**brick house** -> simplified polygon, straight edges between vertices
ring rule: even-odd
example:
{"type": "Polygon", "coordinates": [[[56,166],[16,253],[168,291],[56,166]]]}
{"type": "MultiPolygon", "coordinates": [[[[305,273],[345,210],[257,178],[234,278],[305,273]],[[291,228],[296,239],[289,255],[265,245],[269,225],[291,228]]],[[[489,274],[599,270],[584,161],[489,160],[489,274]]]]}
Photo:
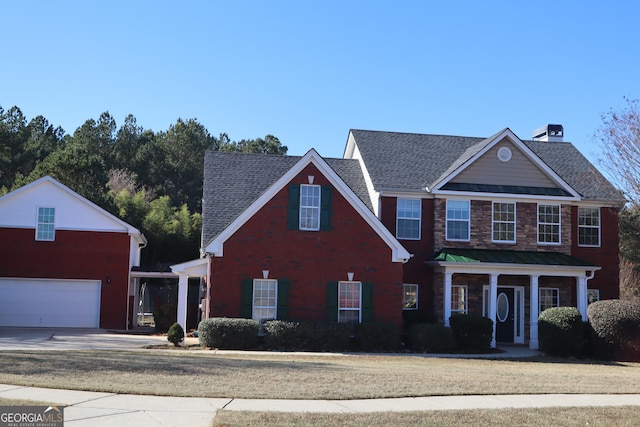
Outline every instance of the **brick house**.
{"type": "Polygon", "coordinates": [[[119,219],[48,175],[38,180],[0,197],[0,300],[0,326],[25,327],[69,327],[125,329],[131,320],[132,298],[129,288],[131,267],[139,265],[141,249],[147,244],[146,238],[140,231],[119,219]]]}
{"type": "Polygon", "coordinates": [[[588,300],[618,298],[619,285],[618,212],[624,201],[621,195],[573,145],[563,141],[563,130],[561,125],[549,125],[537,131],[533,140],[521,140],[507,128],[488,138],[477,138],[354,130],[350,131],[343,157],[358,160],[362,166],[375,214],[413,256],[404,266],[404,309],[433,312],[446,326],[452,313],[471,313],[490,317],[494,322],[493,342],[528,343],[531,348],[538,348],[537,320],[540,311],[553,306],[577,306],[585,320],[588,300]]]}
{"type": "Polygon", "coordinates": [[[522,140],[507,128],[488,138],[463,137],[357,130],[350,130],[342,159],[324,159],[313,150],[301,157],[208,152],[205,159],[202,259],[184,266],[199,266],[208,278],[203,317],[232,317],[358,321],[375,320],[400,324],[407,313],[436,318],[446,326],[452,313],[467,313],[487,316],[494,321],[493,346],[497,342],[526,344],[538,348],[537,322],[540,311],[553,306],[577,306],[585,319],[588,300],[618,298],[618,212],[624,201],[621,195],[573,145],[562,140],[563,130],[560,125],[547,125],[530,140],[522,140]]]}
{"type": "Polygon", "coordinates": [[[203,207],[203,254],[207,261],[208,280],[204,309],[204,317],[246,317],[258,320],[273,319],[359,321],[376,321],[393,323],[400,327],[402,320],[402,289],[403,264],[410,255],[373,213],[364,179],[357,160],[341,159],[323,159],[312,149],[303,157],[215,152],[206,152],[203,207]]]}

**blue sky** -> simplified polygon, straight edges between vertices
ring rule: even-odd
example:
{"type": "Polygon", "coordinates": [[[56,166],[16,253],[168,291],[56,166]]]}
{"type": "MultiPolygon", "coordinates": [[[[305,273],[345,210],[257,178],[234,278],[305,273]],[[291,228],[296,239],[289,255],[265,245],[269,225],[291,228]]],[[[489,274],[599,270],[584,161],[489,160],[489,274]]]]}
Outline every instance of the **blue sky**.
{"type": "Polygon", "coordinates": [[[624,105],[623,97],[640,98],[640,30],[637,24],[640,3],[629,1],[598,2],[588,1],[317,1],[29,1],[3,2],[0,25],[3,36],[0,73],[0,104],[5,110],[16,104],[29,119],[41,115],[70,134],[85,121],[109,110],[120,127],[128,113],[136,116],[139,125],[155,131],[166,130],[179,118],[197,118],[214,136],[226,131],[233,141],[275,134],[294,156],[315,148],[325,157],[341,157],[349,128],[486,137],[508,126],[522,139],[530,138],[532,130],[547,123],[559,123],[565,126],[565,140],[571,141],[593,162],[599,150],[592,135],[601,124],[601,114],[624,105]]]}

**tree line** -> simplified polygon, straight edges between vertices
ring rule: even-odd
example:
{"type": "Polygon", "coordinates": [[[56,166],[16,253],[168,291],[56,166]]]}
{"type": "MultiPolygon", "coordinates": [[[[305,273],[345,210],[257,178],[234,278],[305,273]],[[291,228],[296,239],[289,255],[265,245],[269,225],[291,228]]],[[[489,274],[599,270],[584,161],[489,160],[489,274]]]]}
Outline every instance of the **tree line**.
{"type": "Polygon", "coordinates": [[[42,114],[28,121],[17,105],[5,111],[0,105],[0,196],[49,174],[75,191],[142,231],[150,242],[143,252],[143,265],[180,262],[197,257],[200,244],[204,154],[206,150],[213,150],[286,155],[287,149],[274,135],[248,140],[232,141],[225,132],[216,137],[195,119],[179,119],[165,131],[154,132],[139,125],[134,115],[128,115],[119,128],[109,112],[103,112],[97,120],[88,119],[70,136],[61,127],[52,125],[42,114]]]}

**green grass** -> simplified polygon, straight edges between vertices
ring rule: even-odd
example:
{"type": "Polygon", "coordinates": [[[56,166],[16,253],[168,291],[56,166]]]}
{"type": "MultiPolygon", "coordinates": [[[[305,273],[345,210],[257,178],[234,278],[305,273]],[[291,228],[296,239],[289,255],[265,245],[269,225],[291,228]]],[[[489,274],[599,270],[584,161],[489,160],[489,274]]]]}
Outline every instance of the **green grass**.
{"type": "Polygon", "coordinates": [[[193,352],[161,352],[150,350],[134,352],[106,351],[0,351],[0,383],[44,387],[122,393],[206,397],[296,399],[353,399],[445,395],[566,393],[640,393],[640,363],[612,363],[544,358],[507,360],[425,358],[412,356],[265,354],[224,354],[205,351],[193,352]]]}

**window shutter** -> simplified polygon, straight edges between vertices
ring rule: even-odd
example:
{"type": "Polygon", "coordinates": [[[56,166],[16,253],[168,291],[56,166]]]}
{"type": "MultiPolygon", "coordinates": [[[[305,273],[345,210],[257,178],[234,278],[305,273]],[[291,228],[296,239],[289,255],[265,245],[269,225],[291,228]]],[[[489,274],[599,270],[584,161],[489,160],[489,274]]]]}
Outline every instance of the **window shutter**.
{"type": "Polygon", "coordinates": [[[334,321],[334,322],[338,320],[338,282],[332,281],[327,283],[327,320],[330,321],[334,321]]]}
{"type": "Polygon", "coordinates": [[[362,322],[368,322],[373,321],[373,297],[374,299],[373,290],[373,283],[369,282],[363,282],[362,285],[362,322]]]}
{"type": "Polygon", "coordinates": [[[278,279],[278,290],[277,299],[278,297],[277,306],[277,319],[282,320],[288,320],[289,316],[289,297],[290,281],[286,279],[278,279]]]}
{"type": "Polygon", "coordinates": [[[320,230],[331,230],[332,199],[332,186],[321,186],[321,198],[320,221],[320,230]]]}
{"type": "Polygon", "coordinates": [[[288,229],[299,229],[299,215],[300,193],[300,184],[291,184],[289,187],[289,195],[288,218],[288,229]]]}
{"type": "Polygon", "coordinates": [[[241,286],[241,317],[251,319],[252,317],[253,293],[253,279],[242,279],[241,286]]]}

